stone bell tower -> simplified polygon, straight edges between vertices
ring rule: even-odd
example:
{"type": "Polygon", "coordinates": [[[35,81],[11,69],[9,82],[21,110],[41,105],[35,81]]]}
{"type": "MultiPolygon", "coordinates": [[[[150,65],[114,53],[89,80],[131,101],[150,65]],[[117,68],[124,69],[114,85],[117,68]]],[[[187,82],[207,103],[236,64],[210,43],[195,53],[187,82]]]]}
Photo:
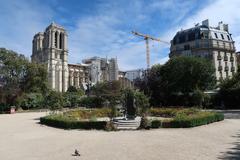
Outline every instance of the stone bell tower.
{"type": "Polygon", "coordinates": [[[62,27],[54,23],[51,23],[46,29],[44,33],[39,33],[34,36],[33,43],[33,48],[32,61],[34,61],[40,63],[44,63],[47,65],[48,71],[48,77],[49,85],[53,90],[61,92],[65,92],[67,90],[68,86],[68,57],[67,38],[68,36],[66,30],[62,27]]]}

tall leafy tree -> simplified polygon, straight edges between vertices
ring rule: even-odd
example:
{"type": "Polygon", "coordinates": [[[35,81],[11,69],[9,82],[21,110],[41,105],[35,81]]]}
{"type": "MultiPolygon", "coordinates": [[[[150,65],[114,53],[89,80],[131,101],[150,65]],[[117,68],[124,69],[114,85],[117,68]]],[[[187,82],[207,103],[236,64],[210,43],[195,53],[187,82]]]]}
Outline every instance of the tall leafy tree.
{"type": "Polygon", "coordinates": [[[238,71],[231,79],[227,79],[223,80],[221,84],[220,85],[220,90],[219,92],[220,98],[226,108],[240,108],[240,72],[238,71]]]}
{"type": "Polygon", "coordinates": [[[12,104],[18,95],[22,92],[21,87],[21,83],[23,83],[24,76],[26,75],[26,65],[28,62],[26,58],[22,55],[20,55],[13,51],[7,50],[3,48],[1,48],[0,51],[0,73],[3,84],[2,89],[3,87],[4,94],[5,100],[6,98],[7,103],[12,104]]]}
{"type": "MultiPolygon", "coordinates": [[[[215,70],[212,64],[209,60],[203,58],[193,57],[188,57],[183,56],[179,57],[176,57],[169,60],[165,65],[161,66],[157,65],[158,66],[153,66],[149,72],[148,77],[148,86],[150,90],[151,97],[151,101],[156,105],[163,104],[172,104],[170,99],[174,96],[181,95],[188,95],[195,92],[197,90],[203,91],[215,87],[216,81],[215,74],[215,70]]],[[[184,101],[184,99],[181,100],[184,101]]]]}
{"type": "Polygon", "coordinates": [[[5,99],[7,103],[11,105],[14,104],[16,99],[24,92],[28,93],[33,92],[46,93],[47,91],[47,71],[45,67],[41,65],[29,62],[27,58],[23,55],[17,53],[13,51],[2,48],[0,48],[0,77],[2,85],[1,84],[1,89],[2,89],[4,93],[0,95],[4,97],[0,99],[5,99]]]}
{"type": "Polygon", "coordinates": [[[26,73],[24,77],[23,78],[23,83],[21,83],[21,88],[22,88],[24,92],[36,92],[44,94],[48,91],[47,71],[47,69],[45,65],[34,63],[27,63],[26,66],[26,73]]]}

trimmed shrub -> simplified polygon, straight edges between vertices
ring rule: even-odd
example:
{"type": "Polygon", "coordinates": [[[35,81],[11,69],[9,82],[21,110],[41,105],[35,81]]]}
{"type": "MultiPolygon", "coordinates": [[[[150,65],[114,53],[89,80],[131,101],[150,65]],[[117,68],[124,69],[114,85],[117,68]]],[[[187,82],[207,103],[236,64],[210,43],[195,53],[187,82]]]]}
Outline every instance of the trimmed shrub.
{"type": "Polygon", "coordinates": [[[199,112],[196,114],[188,116],[183,114],[181,114],[177,115],[173,120],[167,120],[162,122],[162,127],[165,128],[187,128],[194,127],[211,123],[219,121],[224,120],[224,116],[222,113],[208,112],[199,112]]]}
{"type": "Polygon", "coordinates": [[[63,116],[59,115],[55,116],[51,115],[50,116],[42,117],[40,119],[40,123],[43,124],[54,127],[66,129],[105,129],[106,127],[107,122],[105,121],[77,121],[65,118],[63,116]]]}

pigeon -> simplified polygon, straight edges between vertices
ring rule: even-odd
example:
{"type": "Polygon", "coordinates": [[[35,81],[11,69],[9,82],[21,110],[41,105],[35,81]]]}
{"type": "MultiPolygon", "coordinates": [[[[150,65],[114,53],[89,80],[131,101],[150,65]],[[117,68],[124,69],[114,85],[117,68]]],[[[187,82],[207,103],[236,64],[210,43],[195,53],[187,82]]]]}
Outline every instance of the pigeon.
{"type": "Polygon", "coordinates": [[[72,153],[72,156],[81,156],[78,150],[76,148],[73,155],[72,153]]]}

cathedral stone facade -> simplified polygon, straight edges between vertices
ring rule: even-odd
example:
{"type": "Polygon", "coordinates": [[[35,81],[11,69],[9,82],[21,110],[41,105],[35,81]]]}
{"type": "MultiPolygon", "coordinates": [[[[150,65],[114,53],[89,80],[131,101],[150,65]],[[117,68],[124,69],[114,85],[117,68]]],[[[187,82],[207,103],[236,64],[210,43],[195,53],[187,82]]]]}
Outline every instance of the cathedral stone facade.
{"type": "Polygon", "coordinates": [[[67,38],[68,36],[65,29],[62,27],[53,23],[47,27],[44,33],[40,32],[34,36],[33,41],[32,61],[39,63],[43,63],[47,65],[48,73],[48,78],[49,84],[51,88],[57,91],[63,92],[67,90],[68,86],[68,79],[69,75],[68,68],[68,57],[67,38]]]}
{"type": "Polygon", "coordinates": [[[93,57],[87,60],[85,59],[82,64],[68,64],[68,51],[67,42],[68,36],[66,30],[62,27],[54,23],[52,23],[45,29],[44,33],[40,32],[35,35],[33,39],[32,50],[32,61],[37,63],[46,64],[48,73],[48,79],[50,88],[56,91],[63,92],[67,90],[69,86],[74,86],[77,88],[87,89],[87,84],[89,83],[93,85],[99,82],[105,81],[109,81],[118,80],[118,70],[117,59],[112,58],[109,60],[106,58],[93,57]]]}

